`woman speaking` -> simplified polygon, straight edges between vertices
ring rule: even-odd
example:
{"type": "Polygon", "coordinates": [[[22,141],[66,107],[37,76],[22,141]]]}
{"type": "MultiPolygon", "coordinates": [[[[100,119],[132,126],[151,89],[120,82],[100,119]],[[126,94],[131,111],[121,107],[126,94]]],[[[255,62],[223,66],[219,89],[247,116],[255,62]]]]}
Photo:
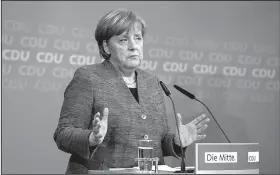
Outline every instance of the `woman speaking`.
{"type": "MultiPolygon", "coordinates": [[[[146,28],[145,22],[137,15],[133,12],[125,9],[118,9],[110,12],[100,19],[95,31],[95,38],[98,44],[100,55],[104,59],[103,63],[83,66],[77,69],[71,81],[67,87],[64,94],[64,99],[58,124],[54,134],[54,139],[59,149],[63,151],[71,154],[66,173],[88,173],[88,170],[105,170],[111,168],[124,168],[137,166],[136,158],[138,141],[142,139],[154,140],[154,156],[159,158],[159,164],[164,164],[163,156],[169,156],[180,157],[180,144],[178,132],[171,133],[168,126],[164,102],[164,93],[159,83],[159,79],[151,73],[142,70],[138,68],[143,60],[143,45],[146,28]]],[[[189,123],[185,125],[182,124],[181,115],[178,113],[176,117],[178,123],[182,145],[185,147],[198,140],[204,139],[207,135],[200,135],[207,127],[209,120],[204,114],[199,116],[189,123]]]]}

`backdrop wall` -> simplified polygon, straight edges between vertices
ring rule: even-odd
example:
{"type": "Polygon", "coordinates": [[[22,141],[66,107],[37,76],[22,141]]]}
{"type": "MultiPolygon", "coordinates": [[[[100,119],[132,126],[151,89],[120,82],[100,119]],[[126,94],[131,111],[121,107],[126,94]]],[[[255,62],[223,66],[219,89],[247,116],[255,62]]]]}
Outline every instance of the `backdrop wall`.
{"type": "MultiPolygon", "coordinates": [[[[64,173],[70,155],[58,150],[53,139],[53,134],[57,126],[65,88],[70,81],[75,70],[82,65],[101,62],[93,33],[99,19],[111,9],[120,8],[128,8],[140,14],[148,24],[148,32],[145,39],[144,52],[144,60],[141,68],[155,73],[166,83],[172,94],[178,111],[183,115],[183,122],[186,123],[202,112],[208,114],[204,107],[182,95],[173,88],[174,83],[187,89],[207,104],[232,142],[255,142],[260,143],[260,173],[279,173],[279,2],[139,2],[63,2],[2,2],[2,142],[2,163],[3,173],[64,173]]],[[[201,142],[227,142],[213,120],[207,130],[207,138],[201,142]]],[[[170,127],[175,132],[175,122],[170,100],[166,98],[166,104],[170,127]]],[[[194,165],[194,144],[187,150],[187,165],[194,165]]],[[[180,161],[167,156],[166,161],[169,166],[179,166],[180,161]]]]}

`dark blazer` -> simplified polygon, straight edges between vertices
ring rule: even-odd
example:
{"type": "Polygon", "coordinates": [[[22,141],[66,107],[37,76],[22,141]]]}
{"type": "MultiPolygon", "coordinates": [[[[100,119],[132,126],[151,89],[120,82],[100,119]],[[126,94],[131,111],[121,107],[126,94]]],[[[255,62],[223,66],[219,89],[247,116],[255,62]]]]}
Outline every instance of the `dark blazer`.
{"type": "Polygon", "coordinates": [[[173,138],[174,134],[170,133],[165,112],[164,97],[164,93],[156,76],[139,69],[136,70],[139,101],[138,103],[123,80],[120,74],[110,61],[103,61],[103,63],[83,66],[77,69],[71,81],[67,87],[64,94],[64,99],[57,129],[55,130],[54,139],[59,149],[63,151],[71,154],[66,173],[88,173],[88,170],[105,170],[109,168],[126,167],[138,166],[134,159],[137,157],[137,148],[138,140],[143,139],[146,134],[150,140],[155,140],[154,149],[154,156],[160,159],[159,164],[164,164],[163,156],[172,156],[177,157],[181,155],[178,150],[174,148],[173,138]],[[89,136],[92,130],[92,121],[94,116],[98,111],[102,114],[105,107],[109,108],[108,125],[108,130],[103,142],[99,146],[89,147],[89,136]],[[143,113],[146,117],[142,117],[143,113]]]}

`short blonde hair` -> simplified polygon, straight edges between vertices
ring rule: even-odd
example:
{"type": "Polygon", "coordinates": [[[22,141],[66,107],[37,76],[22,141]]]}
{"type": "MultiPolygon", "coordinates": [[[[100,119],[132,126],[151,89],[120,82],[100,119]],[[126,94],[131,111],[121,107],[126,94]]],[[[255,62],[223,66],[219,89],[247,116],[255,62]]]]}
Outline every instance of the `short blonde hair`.
{"type": "Polygon", "coordinates": [[[128,30],[134,25],[138,23],[139,24],[141,25],[142,29],[141,28],[142,36],[144,37],[146,30],[146,25],[144,20],[134,12],[121,8],[123,9],[119,9],[113,10],[108,13],[100,19],[97,25],[95,32],[95,38],[97,42],[99,49],[100,56],[105,59],[109,59],[111,55],[106,53],[103,47],[103,40],[108,41],[111,37],[115,35],[119,35],[128,30]]]}

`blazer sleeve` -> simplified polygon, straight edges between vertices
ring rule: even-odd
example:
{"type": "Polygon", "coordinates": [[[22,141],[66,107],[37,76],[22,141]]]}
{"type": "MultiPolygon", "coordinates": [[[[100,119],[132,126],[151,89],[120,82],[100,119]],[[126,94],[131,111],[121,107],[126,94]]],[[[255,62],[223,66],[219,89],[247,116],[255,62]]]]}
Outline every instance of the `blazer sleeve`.
{"type": "Polygon", "coordinates": [[[91,121],[93,100],[93,87],[91,79],[89,74],[87,70],[81,67],[76,70],[72,79],[66,89],[64,93],[64,99],[61,110],[59,121],[53,137],[59,149],[65,152],[78,155],[86,159],[91,158],[90,154],[95,148],[89,146],[89,136],[92,131],[88,129],[91,121]]]}
{"type": "MultiPolygon", "coordinates": [[[[181,150],[180,146],[177,146],[174,141],[175,134],[171,132],[169,125],[168,126],[168,121],[166,113],[166,109],[163,101],[164,124],[165,132],[165,133],[161,141],[162,145],[163,156],[171,156],[175,157],[179,159],[181,156],[181,150]]],[[[163,100],[165,95],[165,94],[162,88],[159,83],[159,79],[157,79],[158,85],[159,90],[162,97],[163,100]]],[[[186,146],[185,148],[182,149],[186,149],[186,146]]]]}

